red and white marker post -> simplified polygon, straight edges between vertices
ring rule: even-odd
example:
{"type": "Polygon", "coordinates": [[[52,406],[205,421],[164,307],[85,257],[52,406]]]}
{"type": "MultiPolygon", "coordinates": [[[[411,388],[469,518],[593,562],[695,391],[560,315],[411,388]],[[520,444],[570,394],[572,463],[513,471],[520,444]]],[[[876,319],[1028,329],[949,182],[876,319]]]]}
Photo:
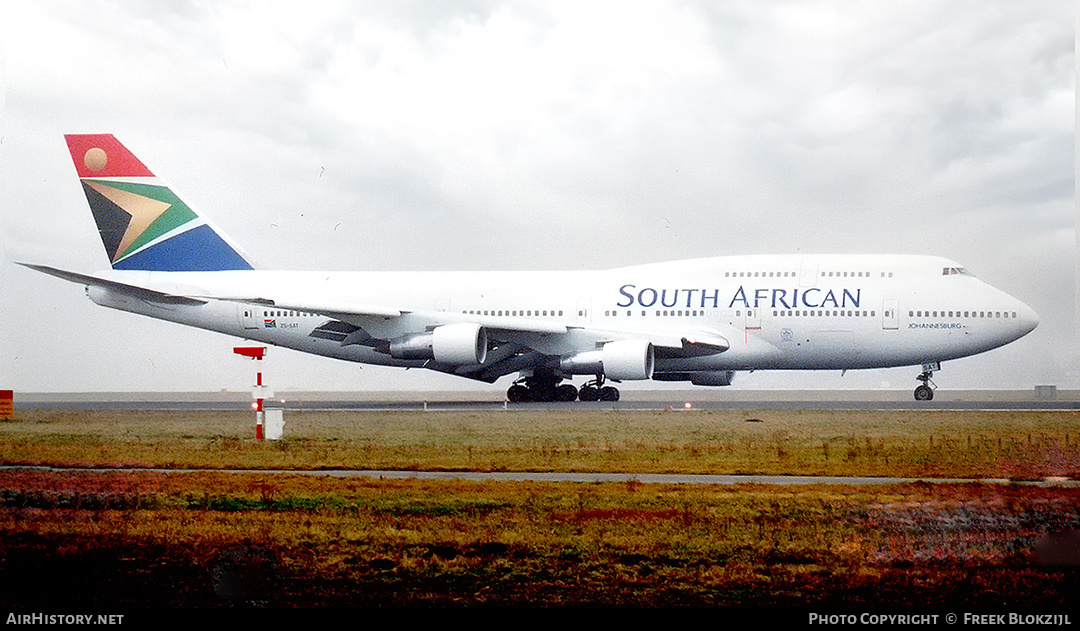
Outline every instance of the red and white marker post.
{"type": "MultiPolygon", "coordinates": [[[[256,423],[256,440],[263,440],[265,436],[264,433],[265,415],[264,408],[264,399],[273,394],[263,384],[263,376],[261,368],[257,372],[255,388],[253,390],[253,397],[255,401],[256,423]]],[[[266,347],[234,347],[234,353],[253,359],[260,362],[266,355],[266,347]]]]}

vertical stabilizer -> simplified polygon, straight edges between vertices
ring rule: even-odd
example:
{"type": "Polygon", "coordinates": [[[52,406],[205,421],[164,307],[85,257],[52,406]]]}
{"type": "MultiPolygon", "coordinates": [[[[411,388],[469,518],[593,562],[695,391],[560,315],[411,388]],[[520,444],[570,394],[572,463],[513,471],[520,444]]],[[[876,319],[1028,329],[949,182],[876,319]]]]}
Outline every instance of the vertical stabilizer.
{"type": "Polygon", "coordinates": [[[204,271],[249,270],[254,268],[230,241],[198,214],[152,173],[141,161],[110,134],[65,135],[72,158],[112,267],[119,270],[170,271],[204,271]]]}

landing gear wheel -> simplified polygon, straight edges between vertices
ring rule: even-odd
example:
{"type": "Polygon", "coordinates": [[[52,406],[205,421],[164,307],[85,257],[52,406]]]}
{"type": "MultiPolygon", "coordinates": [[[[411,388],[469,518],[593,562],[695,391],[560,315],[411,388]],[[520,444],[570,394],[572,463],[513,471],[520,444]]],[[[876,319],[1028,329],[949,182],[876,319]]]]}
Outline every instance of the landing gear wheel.
{"type": "Polygon", "coordinates": [[[514,384],[507,389],[507,398],[510,403],[519,403],[529,401],[529,391],[526,386],[519,384],[514,384]]]}
{"type": "Polygon", "coordinates": [[[598,389],[594,386],[586,384],[579,389],[578,396],[579,400],[585,402],[600,401],[600,394],[598,389]]]}
{"type": "Polygon", "coordinates": [[[619,400],[619,390],[611,386],[604,386],[604,378],[602,374],[598,374],[596,379],[585,383],[580,389],[578,393],[578,399],[581,401],[593,401],[614,402],[619,400]]]}
{"type": "Polygon", "coordinates": [[[538,402],[550,402],[556,400],[556,389],[549,383],[533,383],[529,384],[530,400],[538,402]]]}
{"type": "Polygon", "coordinates": [[[561,384],[563,377],[548,373],[535,373],[519,379],[508,388],[506,396],[508,401],[512,403],[536,402],[575,401],[578,397],[578,389],[569,383],[561,384]]]}
{"type": "Polygon", "coordinates": [[[599,397],[601,401],[610,402],[614,402],[619,400],[620,394],[617,388],[610,386],[604,386],[599,391],[599,397]]]}
{"type": "Polygon", "coordinates": [[[570,384],[562,384],[557,387],[555,393],[555,400],[562,402],[572,402],[577,400],[578,396],[578,391],[576,387],[570,384]]]}
{"type": "Polygon", "coordinates": [[[923,371],[916,379],[923,383],[914,390],[914,396],[917,401],[929,401],[933,399],[933,390],[932,385],[935,387],[931,378],[935,369],[940,369],[940,364],[923,364],[923,371]]]}

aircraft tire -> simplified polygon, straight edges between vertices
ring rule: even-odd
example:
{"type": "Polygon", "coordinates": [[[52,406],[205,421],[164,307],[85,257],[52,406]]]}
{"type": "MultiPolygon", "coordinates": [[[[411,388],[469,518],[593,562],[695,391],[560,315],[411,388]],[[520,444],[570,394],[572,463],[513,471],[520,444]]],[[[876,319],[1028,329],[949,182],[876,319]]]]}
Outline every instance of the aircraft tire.
{"type": "Polygon", "coordinates": [[[599,401],[599,391],[595,386],[585,385],[580,388],[578,395],[579,400],[584,402],[595,401],[599,401]]]}
{"type": "Polygon", "coordinates": [[[509,402],[516,403],[527,402],[529,399],[529,390],[525,386],[518,384],[514,384],[507,389],[507,398],[509,402]]]}
{"type": "Polygon", "coordinates": [[[576,401],[578,397],[578,391],[576,387],[570,384],[562,384],[557,387],[556,392],[556,400],[562,402],[569,402],[576,401]]]}
{"type": "Polygon", "coordinates": [[[607,402],[614,402],[619,400],[620,396],[619,390],[612,386],[605,386],[599,390],[599,400],[607,402]]]}
{"type": "Polygon", "coordinates": [[[914,389],[914,398],[918,401],[929,401],[933,399],[933,391],[928,385],[920,385],[914,389]]]}

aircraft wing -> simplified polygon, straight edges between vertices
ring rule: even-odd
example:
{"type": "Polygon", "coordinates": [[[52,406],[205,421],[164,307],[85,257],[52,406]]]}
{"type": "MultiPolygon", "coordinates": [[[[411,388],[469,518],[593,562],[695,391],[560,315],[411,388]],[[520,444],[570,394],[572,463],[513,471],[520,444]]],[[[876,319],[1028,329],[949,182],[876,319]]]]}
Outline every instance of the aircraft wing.
{"type": "Polygon", "coordinates": [[[259,296],[203,291],[196,297],[220,299],[279,309],[311,313],[330,318],[343,324],[333,326],[342,329],[332,334],[344,345],[353,344],[377,345],[407,334],[430,331],[440,326],[461,323],[477,323],[485,330],[490,347],[484,364],[460,366],[442,366],[432,361],[427,368],[490,382],[504,375],[543,364],[548,359],[600,347],[607,342],[630,339],[645,339],[653,345],[657,358],[684,358],[710,355],[727,351],[730,345],[728,339],[719,331],[701,328],[612,328],[562,322],[540,317],[479,315],[450,311],[393,308],[382,305],[326,302],[323,296],[272,292],[259,296]]]}
{"type": "Polygon", "coordinates": [[[652,343],[661,357],[691,357],[714,354],[727,350],[730,345],[727,339],[718,332],[705,329],[635,329],[603,328],[562,323],[545,319],[521,316],[488,316],[447,311],[397,309],[374,305],[352,305],[269,299],[214,296],[219,298],[282,309],[313,313],[328,317],[365,329],[372,337],[388,339],[406,332],[429,330],[442,325],[466,322],[477,323],[487,330],[489,339],[499,342],[512,343],[547,354],[558,355],[575,349],[566,347],[570,337],[594,343],[635,338],[646,339],[652,343]]]}
{"type": "Polygon", "coordinates": [[[630,339],[645,339],[652,343],[656,356],[662,358],[694,357],[717,354],[726,351],[730,346],[727,340],[717,332],[692,329],[682,330],[625,330],[596,328],[587,326],[566,326],[564,331],[540,332],[525,319],[519,322],[503,323],[503,327],[486,325],[489,343],[493,345],[483,364],[468,366],[443,366],[431,363],[428,368],[490,383],[507,374],[552,363],[551,359],[562,355],[597,348],[607,342],[630,339]]]}
{"type": "Polygon", "coordinates": [[[444,325],[460,323],[477,323],[485,330],[490,347],[483,365],[445,366],[429,361],[428,368],[492,383],[503,375],[544,364],[565,355],[599,348],[613,340],[644,339],[652,344],[658,358],[696,357],[725,352],[729,347],[728,339],[719,331],[701,328],[660,328],[608,327],[562,322],[536,317],[512,316],[488,316],[448,311],[404,309],[372,304],[339,303],[305,292],[289,293],[251,294],[171,283],[154,282],[134,276],[126,276],[123,281],[77,273],[40,265],[19,263],[24,266],[74,283],[100,287],[145,301],[166,304],[197,305],[219,300],[319,315],[340,323],[333,332],[320,326],[319,333],[339,340],[342,345],[356,344],[377,345],[408,334],[429,331],[444,325]]]}
{"type": "Polygon", "coordinates": [[[588,336],[598,342],[632,338],[644,338],[651,342],[662,357],[692,357],[718,353],[729,349],[729,341],[718,332],[702,329],[608,329],[566,324],[541,318],[518,316],[488,316],[446,311],[399,309],[377,305],[336,304],[327,302],[204,294],[205,297],[240,302],[279,309],[312,313],[335,319],[366,330],[372,337],[388,339],[406,332],[429,330],[441,325],[468,322],[478,323],[488,331],[489,340],[511,342],[556,354],[569,351],[553,348],[561,345],[559,337],[578,333],[577,337],[588,336]]]}
{"type": "Polygon", "coordinates": [[[484,316],[446,311],[436,311],[401,308],[369,303],[363,304],[351,301],[337,302],[327,299],[321,294],[293,290],[289,291],[277,290],[250,294],[203,287],[172,285],[165,286],[154,282],[155,289],[188,296],[197,300],[223,300],[276,309],[304,312],[328,317],[367,330],[374,338],[389,339],[405,333],[429,330],[440,325],[474,321],[490,331],[525,331],[548,334],[567,333],[569,326],[538,318],[499,316],[484,316]]]}

